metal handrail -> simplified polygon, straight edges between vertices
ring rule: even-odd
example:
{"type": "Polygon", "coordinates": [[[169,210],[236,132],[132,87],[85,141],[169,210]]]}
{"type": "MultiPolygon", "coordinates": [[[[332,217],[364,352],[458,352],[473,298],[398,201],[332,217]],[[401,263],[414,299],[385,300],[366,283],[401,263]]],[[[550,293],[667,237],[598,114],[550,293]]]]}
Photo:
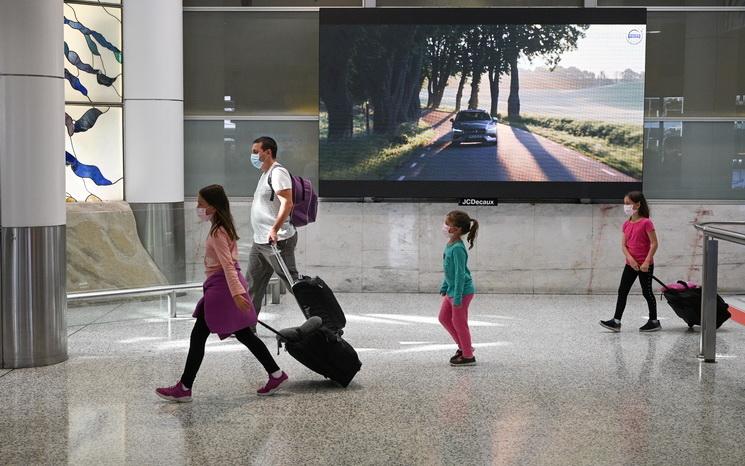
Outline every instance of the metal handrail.
{"type": "Polygon", "coordinates": [[[169,316],[173,318],[177,316],[176,292],[184,290],[198,289],[202,288],[203,283],[188,283],[190,284],[168,285],[162,285],[147,287],[123,289],[71,293],[67,294],[67,302],[71,301],[95,298],[124,296],[153,294],[168,293],[168,298],[169,316]]]}
{"type": "Polygon", "coordinates": [[[736,225],[745,226],[745,221],[730,221],[726,222],[703,222],[695,224],[694,227],[698,230],[703,232],[707,236],[708,236],[736,243],[745,245],[745,234],[735,232],[728,230],[714,227],[714,225],[736,225]]]}
{"type": "Polygon", "coordinates": [[[738,244],[745,245],[745,234],[740,233],[717,227],[718,226],[734,225],[745,226],[745,221],[726,221],[724,222],[703,222],[693,225],[697,230],[703,233],[702,295],[701,302],[701,325],[700,356],[706,362],[716,362],[716,329],[717,295],[718,242],[718,239],[738,244]]]}
{"type": "Polygon", "coordinates": [[[203,284],[195,282],[186,284],[174,285],[163,285],[147,287],[112,290],[107,290],[83,292],[67,293],[67,301],[104,297],[110,297],[132,295],[137,295],[153,293],[159,293],[202,288],[203,284]]]}
{"type": "MultiPolygon", "coordinates": [[[[203,288],[203,283],[194,282],[194,283],[171,285],[160,285],[147,287],[111,290],[91,291],[85,292],[67,293],[67,302],[79,300],[96,298],[126,296],[139,295],[168,293],[169,299],[169,315],[174,318],[177,316],[176,311],[176,291],[199,289],[203,288]]],[[[275,276],[270,279],[270,288],[273,304],[279,303],[280,298],[281,286],[279,278],[275,276]]]]}

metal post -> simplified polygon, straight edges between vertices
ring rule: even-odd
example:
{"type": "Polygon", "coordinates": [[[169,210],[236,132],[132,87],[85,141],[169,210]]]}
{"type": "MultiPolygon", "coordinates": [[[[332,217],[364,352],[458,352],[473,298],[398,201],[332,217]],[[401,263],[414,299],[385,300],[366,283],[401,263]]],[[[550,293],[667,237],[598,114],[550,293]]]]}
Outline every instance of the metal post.
{"type": "Polygon", "coordinates": [[[173,318],[177,317],[177,311],[176,294],[176,290],[171,290],[168,295],[169,309],[170,317],[173,318]]]}
{"type": "Polygon", "coordinates": [[[700,356],[705,362],[714,363],[716,355],[716,346],[717,278],[718,254],[718,240],[705,235],[703,246],[702,294],[700,356]]]}
{"type": "Polygon", "coordinates": [[[279,304],[280,302],[280,298],[281,290],[283,286],[283,284],[282,280],[279,280],[279,283],[274,283],[271,290],[272,292],[272,304],[279,304]]]}

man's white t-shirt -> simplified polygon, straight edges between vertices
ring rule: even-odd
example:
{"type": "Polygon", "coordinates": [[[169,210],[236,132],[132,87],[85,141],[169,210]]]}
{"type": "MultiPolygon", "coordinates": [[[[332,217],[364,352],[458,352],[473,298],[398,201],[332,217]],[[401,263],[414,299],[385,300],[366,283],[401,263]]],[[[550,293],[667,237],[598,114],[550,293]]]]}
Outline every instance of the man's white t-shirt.
{"type": "MultiPolygon", "coordinates": [[[[281,204],[276,192],[292,188],[292,183],[290,175],[287,169],[275,162],[266,173],[261,174],[254,196],[251,211],[251,222],[254,234],[253,241],[258,244],[268,244],[269,233],[278,216],[281,204]],[[267,182],[271,172],[272,188],[267,182]],[[274,201],[271,200],[273,186],[275,194],[274,201]]],[[[278,240],[285,240],[294,236],[296,232],[295,228],[290,222],[290,215],[278,231],[278,240]]]]}

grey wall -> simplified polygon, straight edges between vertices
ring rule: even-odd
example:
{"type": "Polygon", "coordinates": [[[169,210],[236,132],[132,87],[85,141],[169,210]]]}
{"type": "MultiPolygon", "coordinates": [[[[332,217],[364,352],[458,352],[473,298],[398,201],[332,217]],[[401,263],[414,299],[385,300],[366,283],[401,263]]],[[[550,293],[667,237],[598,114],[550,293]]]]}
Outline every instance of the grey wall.
{"type": "MultiPolygon", "coordinates": [[[[621,205],[507,204],[492,208],[467,209],[481,224],[478,242],[471,252],[469,262],[479,293],[615,293],[624,261],[620,248],[620,227],[624,220],[621,205]]],[[[442,275],[441,262],[444,239],[440,230],[444,215],[457,206],[447,204],[381,203],[320,203],[317,223],[301,228],[297,257],[301,273],[321,276],[337,291],[360,292],[437,292],[442,275]]],[[[745,205],[690,205],[652,204],[652,215],[660,240],[660,248],[656,257],[657,275],[665,281],[684,279],[700,281],[701,239],[692,224],[699,221],[745,219],[745,205]]],[[[721,291],[745,291],[745,247],[722,243],[720,247],[719,283],[721,291]]],[[[203,244],[208,226],[197,224],[192,202],[187,199],[186,220],[187,280],[203,280],[203,244]]],[[[234,201],[231,207],[239,229],[241,262],[245,269],[252,236],[249,223],[250,201],[234,201]]]]}

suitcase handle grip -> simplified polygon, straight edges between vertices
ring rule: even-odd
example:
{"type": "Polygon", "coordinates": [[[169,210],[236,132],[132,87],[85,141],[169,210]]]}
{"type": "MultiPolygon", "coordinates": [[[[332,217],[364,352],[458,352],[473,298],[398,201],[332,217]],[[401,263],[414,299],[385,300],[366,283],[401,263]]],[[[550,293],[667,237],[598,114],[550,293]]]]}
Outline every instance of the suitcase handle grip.
{"type": "Polygon", "coordinates": [[[280,251],[275,242],[271,242],[270,245],[272,252],[279,264],[281,269],[287,280],[291,289],[295,284],[294,280],[289,271],[289,270],[284,260],[281,255],[280,251]]]}

